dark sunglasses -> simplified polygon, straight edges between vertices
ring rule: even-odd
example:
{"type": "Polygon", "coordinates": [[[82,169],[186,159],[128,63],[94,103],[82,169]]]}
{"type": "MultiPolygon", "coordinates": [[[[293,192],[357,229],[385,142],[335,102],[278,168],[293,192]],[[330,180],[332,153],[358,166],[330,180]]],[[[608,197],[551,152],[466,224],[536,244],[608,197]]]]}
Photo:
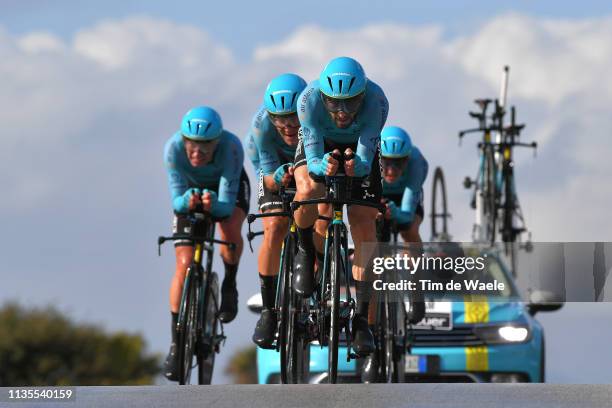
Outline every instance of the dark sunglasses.
{"type": "Polygon", "coordinates": [[[282,115],[275,114],[268,112],[269,117],[271,122],[276,126],[281,127],[299,127],[300,125],[297,113],[286,114],[282,115]]]}
{"type": "Polygon", "coordinates": [[[365,95],[365,92],[350,98],[343,99],[333,98],[328,96],[321,92],[321,98],[326,109],[330,112],[336,113],[342,111],[346,113],[354,113],[358,111],[361,105],[365,95]]]}
{"type": "Polygon", "coordinates": [[[392,167],[396,169],[402,169],[405,165],[407,163],[408,159],[407,157],[399,158],[387,158],[383,157],[382,159],[382,163],[384,167],[392,167]]]}

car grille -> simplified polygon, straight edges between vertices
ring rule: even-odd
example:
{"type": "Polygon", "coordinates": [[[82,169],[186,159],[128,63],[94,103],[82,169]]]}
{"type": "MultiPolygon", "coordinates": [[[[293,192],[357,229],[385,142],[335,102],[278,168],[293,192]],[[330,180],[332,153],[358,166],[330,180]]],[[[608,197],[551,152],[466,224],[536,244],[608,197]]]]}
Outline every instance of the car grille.
{"type": "Polygon", "coordinates": [[[415,347],[433,347],[456,346],[472,346],[485,345],[484,341],[479,338],[472,328],[468,327],[455,327],[451,330],[422,330],[416,329],[409,333],[411,345],[415,347]]]}

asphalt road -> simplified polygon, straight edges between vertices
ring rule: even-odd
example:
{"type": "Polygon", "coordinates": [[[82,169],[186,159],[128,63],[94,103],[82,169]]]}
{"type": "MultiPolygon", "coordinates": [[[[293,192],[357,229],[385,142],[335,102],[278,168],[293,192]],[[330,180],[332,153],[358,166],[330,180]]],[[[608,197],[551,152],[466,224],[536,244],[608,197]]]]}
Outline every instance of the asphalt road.
{"type": "Polygon", "coordinates": [[[612,385],[492,384],[381,384],[348,384],[344,385],[265,385],[161,386],[116,387],[77,387],[76,402],[54,403],[45,402],[39,403],[24,402],[18,403],[0,402],[0,407],[73,407],[101,408],[106,407],[143,407],[150,408],[173,407],[212,407],[219,408],[232,407],[299,408],[344,407],[356,408],[365,407],[506,407],[581,407],[612,407],[612,385]]]}

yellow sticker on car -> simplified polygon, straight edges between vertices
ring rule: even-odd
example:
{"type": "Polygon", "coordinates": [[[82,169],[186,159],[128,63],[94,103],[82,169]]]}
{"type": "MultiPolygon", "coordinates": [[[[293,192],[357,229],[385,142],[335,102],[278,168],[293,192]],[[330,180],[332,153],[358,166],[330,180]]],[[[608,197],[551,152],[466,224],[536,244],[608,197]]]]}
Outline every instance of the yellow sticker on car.
{"type": "MultiPolygon", "coordinates": [[[[489,304],[484,296],[478,296],[472,295],[466,297],[464,300],[464,322],[469,324],[482,323],[489,323],[489,304]]],[[[466,363],[466,371],[488,371],[489,367],[488,348],[485,344],[481,346],[473,346],[465,347],[466,363]]]]}

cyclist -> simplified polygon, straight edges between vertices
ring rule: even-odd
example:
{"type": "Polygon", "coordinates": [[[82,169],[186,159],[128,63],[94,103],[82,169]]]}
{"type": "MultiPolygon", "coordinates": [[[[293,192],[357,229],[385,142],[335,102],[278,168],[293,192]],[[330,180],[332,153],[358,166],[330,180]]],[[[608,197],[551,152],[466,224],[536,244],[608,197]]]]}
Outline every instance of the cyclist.
{"type": "MultiPolygon", "coordinates": [[[[378,153],[380,134],[388,114],[388,101],[380,87],[367,78],[361,65],[352,58],[340,57],[330,61],[321,73],[319,79],[312,82],[300,95],[298,113],[301,125],[300,138],[296,153],[294,174],[297,188],[295,200],[319,198],[325,195],[324,176],[333,175],[340,170],[353,178],[352,199],[365,200],[380,203],[382,188],[378,153]],[[339,163],[331,154],[336,155],[345,154],[348,158],[353,152],[355,157],[345,162],[344,169],[339,169],[339,163]]],[[[362,243],[376,241],[375,220],[378,210],[363,206],[349,206],[348,219],[355,248],[355,260],[352,271],[356,284],[356,313],[352,321],[354,348],[357,354],[366,355],[373,350],[373,337],[367,323],[368,307],[372,286],[366,279],[366,266],[363,260],[371,258],[372,250],[363,248],[362,243]]],[[[298,250],[294,262],[294,290],[308,297],[314,290],[313,261],[316,256],[320,261],[323,257],[322,250],[326,226],[324,222],[316,222],[318,210],[316,205],[300,206],[294,215],[298,230],[298,250]],[[317,232],[313,236],[313,224],[317,232]]],[[[319,212],[329,214],[330,205],[319,206],[319,212]]]]}
{"type": "MultiPolygon", "coordinates": [[[[422,242],[419,232],[419,227],[424,217],[423,200],[423,186],[428,170],[428,163],[418,148],[413,145],[410,135],[400,127],[388,126],[381,131],[381,158],[383,177],[383,201],[387,208],[383,218],[394,222],[404,242],[412,244],[413,256],[420,256],[422,242]]],[[[365,359],[362,371],[362,381],[367,382],[376,382],[378,371],[377,353],[373,353],[365,359]]],[[[411,323],[417,323],[425,316],[424,301],[412,301],[411,323]]],[[[375,318],[376,308],[371,306],[368,320],[371,327],[376,324],[375,318]]],[[[389,241],[388,231],[383,231],[384,241],[389,241]]]]}
{"type": "Polygon", "coordinates": [[[421,244],[422,242],[419,232],[419,227],[424,217],[423,200],[423,186],[428,170],[428,163],[418,148],[412,144],[411,136],[400,127],[388,126],[381,131],[381,160],[383,172],[383,195],[387,208],[385,218],[393,220],[397,224],[398,230],[404,242],[421,244]]]}
{"type": "MultiPolygon", "coordinates": [[[[293,161],[298,140],[298,132],[300,125],[297,114],[297,99],[307,83],[297,75],[287,73],[274,78],[268,85],[264,95],[264,103],[255,115],[247,138],[248,154],[259,175],[258,198],[259,209],[262,213],[282,211],[282,201],[278,191],[281,185],[288,186],[293,180],[293,161]]],[[[284,217],[262,218],[264,229],[264,239],[259,251],[258,263],[263,309],[252,338],[257,345],[264,348],[272,348],[276,329],[277,317],[274,311],[281,247],[288,228],[288,219],[284,217]]]]}
{"type": "MultiPolygon", "coordinates": [[[[243,167],[244,153],[239,138],[223,129],[222,120],[218,113],[210,107],[203,106],[194,108],[187,112],[182,120],[181,130],[173,135],[165,144],[164,161],[168,177],[174,213],[173,231],[175,235],[189,233],[190,225],[187,214],[199,207],[209,212],[218,223],[221,239],[235,243],[237,247],[233,251],[223,245],[220,249],[220,254],[224,264],[225,274],[221,289],[222,299],[218,318],[225,323],[231,322],[237,314],[238,294],[236,287],[236,275],[243,245],[241,234],[241,227],[249,210],[250,188],[249,181],[243,167]]],[[[172,381],[177,381],[176,326],[180,302],[186,271],[192,260],[194,254],[193,243],[188,240],[175,240],[176,268],[170,289],[170,306],[172,318],[172,342],[165,364],[165,376],[172,381]]]]}

